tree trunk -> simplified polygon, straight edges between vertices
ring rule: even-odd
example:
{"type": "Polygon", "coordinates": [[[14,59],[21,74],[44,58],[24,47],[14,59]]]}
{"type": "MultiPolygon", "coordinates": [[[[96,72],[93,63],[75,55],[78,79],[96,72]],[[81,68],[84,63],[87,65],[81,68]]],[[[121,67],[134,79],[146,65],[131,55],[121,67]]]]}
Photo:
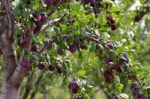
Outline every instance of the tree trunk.
{"type": "Polygon", "coordinates": [[[13,43],[13,36],[15,32],[14,31],[14,21],[12,13],[12,9],[11,0],[0,0],[0,11],[5,12],[0,16],[4,16],[3,17],[2,21],[0,21],[0,46],[2,50],[3,64],[2,69],[3,67],[4,73],[4,80],[2,88],[2,91],[0,99],[19,99],[20,89],[21,83],[23,79],[24,75],[24,71],[25,71],[22,67],[21,69],[20,62],[19,64],[15,53],[16,51],[16,50],[13,43]]]}
{"type": "Polygon", "coordinates": [[[20,85],[14,86],[16,85],[11,84],[10,82],[5,80],[3,84],[3,87],[1,97],[0,99],[19,99],[20,89],[20,85]]]}

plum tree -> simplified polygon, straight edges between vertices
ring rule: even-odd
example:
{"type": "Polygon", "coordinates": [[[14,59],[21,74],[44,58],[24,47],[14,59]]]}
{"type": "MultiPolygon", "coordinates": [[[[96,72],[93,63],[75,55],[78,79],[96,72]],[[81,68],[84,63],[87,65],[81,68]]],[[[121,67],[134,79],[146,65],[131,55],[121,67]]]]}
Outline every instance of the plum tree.
{"type": "Polygon", "coordinates": [[[21,99],[19,98],[28,99],[34,99],[37,92],[43,93],[49,91],[51,86],[57,82],[62,84],[63,89],[67,89],[72,99],[92,99],[97,91],[102,91],[108,99],[144,99],[148,98],[148,93],[144,87],[149,85],[149,77],[144,77],[145,73],[149,73],[149,62],[147,56],[144,60],[142,55],[149,55],[149,43],[150,37],[147,35],[147,40],[145,35],[149,33],[150,20],[148,17],[150,9],[148,0],[139,0],[140,6],[134,5],[134,0],[129,1],[121,0],[120,1],[114,0],[0,0],[0,54],[2,59],[0,62],[2,73],[4,73],[3,81],[0,99],[21,99]],[[131,10],[133,6],[137,6],[136,10],[131,10]],[[57,81],[51,84],[56,77],[57,81]],[[140,34],[142,31],[142,37],[140,34]],[[137,23],[142,23],[142,25],[137,23]]]}

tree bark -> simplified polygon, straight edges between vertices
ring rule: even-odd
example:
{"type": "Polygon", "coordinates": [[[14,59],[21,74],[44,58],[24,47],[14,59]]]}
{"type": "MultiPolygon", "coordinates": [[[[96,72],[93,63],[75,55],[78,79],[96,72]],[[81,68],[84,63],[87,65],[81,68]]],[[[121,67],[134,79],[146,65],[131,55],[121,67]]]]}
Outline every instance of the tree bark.
{"type": "Polygon", "coordinates": [[[19,99],[20,89],[20,85],[15,86],[12,84],[10,84],[12,83],[8,81],[4,81],[2,92],[1,97],[0,99],[19,99]]]}
{"type": "Polygon", "coordinates": [[[25,69],[21,68],[16,57],[15,53],[15,49],[13,43],[14,26],[14,22],[12,14],[11,1],[9,0],[0,0],[0,9],[2,12],[6,12],[3,15],[3,19],[0,26],[0,43],[2,51],[3,62],[3,66],[2,67],[4,70],[4,80],[2,88],[2,91],[0,99],[19,99],[20,89],[21,83],[23,79],[24,75],[23,77],[24,70],[25,69]]]}

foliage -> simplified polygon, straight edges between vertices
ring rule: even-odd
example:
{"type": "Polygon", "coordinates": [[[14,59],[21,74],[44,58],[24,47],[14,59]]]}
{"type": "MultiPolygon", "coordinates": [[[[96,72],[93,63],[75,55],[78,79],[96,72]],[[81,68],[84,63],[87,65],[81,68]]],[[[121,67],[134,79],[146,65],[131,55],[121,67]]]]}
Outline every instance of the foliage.
{"type": "MultiPolygon", "coordinates": [[[[25,99],[28,97],[33,98],[36,93],[41,93],[45,95],[46,92],[50,93],[49,97],[55,99],[52,93],[55,93],[55,87],[60,94],[65,94],[62,92],[67,92],[66,99],[76,99],[92,99],[99,91],[109,99],[131,99],[131,97],[137,99],[146,99],[148,96],[148,91],[144,88],[150,85],[150,69],[149,64],[150,46],[150,25],[149,10],[150,12],[149,0],[81,0],[83,1],[77,0],[12,0],[13,9],[13,13],[15,21],[15,33],[14,38],[16,49],[16,54],[23,68],[27,68],[27,73],[22,85],[21,96],[25,99]],[[28,90],[30,96],[25,96],[28,90]],[[139,5],[135,4],[139,3],[139,5]]],[[[61,97],[57,97],[56,99],[62,98],[61,97]]]]}

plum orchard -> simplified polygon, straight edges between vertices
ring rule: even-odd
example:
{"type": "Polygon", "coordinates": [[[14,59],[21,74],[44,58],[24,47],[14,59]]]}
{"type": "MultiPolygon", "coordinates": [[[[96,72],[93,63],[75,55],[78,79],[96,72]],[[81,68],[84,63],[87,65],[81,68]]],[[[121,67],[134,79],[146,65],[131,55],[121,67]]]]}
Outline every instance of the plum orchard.
{"type": "MultiPolygon", "coordinates": [[[[132,65],[130,64],[128,52],[117,52],[117,46],[114,39],[106,38],[102,32],[106,33],[107,31],[112,37],[116,33],[119,26],[122,27],[119,23],[118,19],[112,11],[111,13],[111,9],[114,0],[107,2],[100,0],[59,0],[20,0],[19,3],[12,6],[13,10],[11,14],[11,4],[9,0],[1,0],[2,11],[4,11],[3,23],[5,24],[1,34],[1,46],[0,53],[2,54],[4,61],[4,67],[6,72],[6,76],[2,92],[2,99],[19,99],[19,92],[20,86],[24,76],[31,76],[36,68],[40,69],[41,71],[45,71],[49,70],[51,72],[57,71],[58,74],[62,74],[68,81],[67,85],[73,98],[80,99],[88,99],[87,95],[91,92],[86,91],[89,90],[90,81],[87,80],[86,83],[79,82],[81,78],[76,76],[73,70],[69,65],[67,60],[60,60],[56,57],[64,57],[69,51],[74,55],[88,49],[91,44],[94,49],[93,51],[98,58],[100,62],[98,69],[103,76],[102,79],[104,83],[105,93],[108,99],[121,99],[123,96],[119,94],[124,91],[118,91],[116,90],[112,92],[111,91],[116,85],[117,79],[125,80],[129,81],[130,86],[124,85],[131,90],[127,95],[131,96],[135,99],[144,99],[146,92],[144,94],[143,86],[142,82],[138,78],[134,72],[132,72],[132,65]],[[52,30],[46,31],[50,23],[53,33],[52,31],[50,35],[46,33],[52,30]],[[16,48],[12,47],[13,44],[15,44],[16,48]],[[28,74],[29,71],[32,74],[28,74]],[[84,87],[85,91],[84,91],[82,90],[84,87]],[[51,51],[51,54],[48,52],[51,51]],[[86,17],[85,19],[82,17],[86,17]]],[[[148,8],[141,7],[137,14],[132,16],[133,23],[141,20],[144,15],[148,12],[148,8]]],[[[122,84],[120,84],[120,90],[123,90],[122,84]]],[[[24,99],[28,98],[26,94],[23,98],[24,99]]],[[[93,86],[99,86],[99,83],[94,82],[98,85],[93,86]]]]}

